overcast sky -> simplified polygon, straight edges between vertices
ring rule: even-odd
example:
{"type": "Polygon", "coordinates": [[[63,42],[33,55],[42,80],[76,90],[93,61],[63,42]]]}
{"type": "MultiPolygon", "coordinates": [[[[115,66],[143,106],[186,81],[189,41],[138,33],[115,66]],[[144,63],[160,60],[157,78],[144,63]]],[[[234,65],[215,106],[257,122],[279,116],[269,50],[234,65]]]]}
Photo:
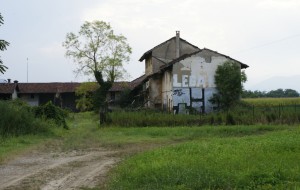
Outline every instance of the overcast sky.
{"type": "MultiPolygon", "coordinates": [[[[76,77],[72,71],[76,66],[72,61],[64,56],[66,50],[61,46],[68,32],[78,32],[80,27],[85,21],[102,20],[111,24],[116,34],[123,34],[127,39],[133,50],[130,62],[125,67],[133,79],[144,73],[144,64],[138,61],[144,52],[174,36],[176,29],[180,31],[181,38],[201,48],[205,47],[227,55],[250,66],[246,71],[248,81],[245,86],[249,89],[258,83],[271,77],[300,75],[300,0],[294,0],[165,0],[37,0],[0,0],[0,11],[4,19],[4,24],[0,28],[0,39],[4,39],[10,43],[8,50],[0,53],[1,58],[9,69],[4,75],[0,75],[0,78],[9,78],[23,82],[27,82],[27,57],[29,67],[28,82],[57,82],[86,81],[89,77],[82,76],[76,77]]],[[[296,85],[299,81],[292,81],[296,85]]]]}

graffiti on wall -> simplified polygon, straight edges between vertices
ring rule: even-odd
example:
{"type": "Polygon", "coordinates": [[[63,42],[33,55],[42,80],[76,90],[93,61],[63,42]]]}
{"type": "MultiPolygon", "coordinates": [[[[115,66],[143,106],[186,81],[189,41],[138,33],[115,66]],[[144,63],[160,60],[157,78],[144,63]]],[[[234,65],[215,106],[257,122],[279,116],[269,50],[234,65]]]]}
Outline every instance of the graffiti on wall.
{"type": "Polygon", "coordinates": [[[203,87],[205,83],[205,78],[203,76],[187,75],[183,75],[179,78],[180,77],[176,74],[174,74],[173,77],[173,87],[203,87]]]}
{"type": "Polygon", "coordinates": [[[191,106],[198,111],[201,112],[201,111],[203,104],[204,99],[203,96],[202,88],[174,88],[173,91],[173,98],[174,106],[177,108],[178,105],[184,103],[187,105],[185,106],[191,106]]]}
{"type": "Polygon", "coordinates": [[[205,112],[207,113],[213,111],[214,107],[214,105],[209,101],[213,94],[217,92],[216,88],[174,88],[173,91],[173,108],[174,110],[178,110],[179,103],[180,104],[184,104],[188,107],[192,108],[197,111],[200,112],[205,112]]]}

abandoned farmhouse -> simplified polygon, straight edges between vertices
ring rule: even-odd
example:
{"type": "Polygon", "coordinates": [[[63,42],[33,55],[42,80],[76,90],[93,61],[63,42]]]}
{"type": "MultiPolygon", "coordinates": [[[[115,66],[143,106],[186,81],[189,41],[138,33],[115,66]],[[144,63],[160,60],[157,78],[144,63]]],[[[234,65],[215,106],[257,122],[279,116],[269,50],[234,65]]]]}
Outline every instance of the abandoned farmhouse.
{"type": "MultiPolygon", "coordinates": [[[[201,49],[194,45],[180,38],[180,33],[176,30],[176,36],[160,44],[145,52],[139,60],[145,64],[145,74],[130,82],[115,82],[107,95],[107,99],[111,102],[117,101],[120,97],[123,89],[130,89],[135,95],[143,98],[142,102],[145,107],[154,108],[158,108],[170,112],[182,113],[191,108],[199,112],[206,113],[213,111],[214,107],[209,100],[216,91],[214,77],[217,67],[227,61],[233,61],[239,65],[240,69],[245,69],[249,66],[230,57],[209,49],[201,49]]],[[[7,83],[0,83],[0,99],[14,99],[19,98],[34,106],[40,105],[50,101],[64,108],[75,110],[76,106],[75,99],[76,101],[75,90],[81,83],[19,83],[16,81],[12,82],[8,81],[7,83]]]]}
{"type": "Polygon", "coordinates": [[[216,91],[214,76],[218,66],[229,60],[234,62],[239,65],[240,69],[245,69],[249,66],[247,65],[220,53],[205,48],[201,49],[180,38],[180,34],[177,30],[176,36],[156,46],[143,54],[139,61],[145,61],[145,74],[146,78],[144,80],[146,106],[160,108],[169,111],[181,112],[188,108],[192,108],[198,111],[207,113],[212,111],[214,106],[210,102],[209,100],[216,91]]]}

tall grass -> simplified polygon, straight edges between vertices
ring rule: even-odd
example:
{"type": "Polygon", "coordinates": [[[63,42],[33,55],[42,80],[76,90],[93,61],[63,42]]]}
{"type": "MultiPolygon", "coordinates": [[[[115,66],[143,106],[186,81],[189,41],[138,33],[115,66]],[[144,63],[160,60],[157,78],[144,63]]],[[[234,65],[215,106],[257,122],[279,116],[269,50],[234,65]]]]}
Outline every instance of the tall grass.
{"type": "Polygon", "coordinates": [[[47,126],[47,124],[41,120],[40,119],[36,119],[34,115],[31,111],[29,107],[20,104],[15,102],[8,102],[0,101],[0,136],[4,137],[11,136],[15,136],[27,134],[33,134],[45,131],[47,126]]]}
{"type": "MultiPolygon", "coordinates": [[[[216,136],[209,138],[205,137],[181,144],[161,148],[137,155],[125,161],[113,172],[110,184],[110,189],[296,189],[300,188],[300,164],[299,159],[300,153],[299,128],[255,136],[229,137],[221,138],[216,136]]],[[[232,127],[231,130],[234,131],[240,128],[232,127]]],[[[252,127],[243,127],[246,129],[252,127]]]]}
{"type": "Polygon", "coordinates": [[[199,125],[201,115],[176,115],[159,112],[149,111],[131,112],[120,111],[116,112],[113,112],[108,115],[110,116],[112,121],[111,125],[129,127],[137,127],[158,126],[176,126],[195,125],[199,125]]]}
{"type": "Polygon", "coordinates": [[[282,106],[284,105],[276,106],[254,106],[247,104],[238,105],[226,111],[207,114],[176,115],[158,112],[149,112],[145,111],[139,112],[127,112],[123,111],[113,112],[109,114],[111,121],[108,125],[110,126],[133,127],[140,127],[157,126],[164,127],[185,126],[189,126],[216,125],[243,125],[266,124],[287,124],[292,125],[300,123],[300,106],[282,106]]]}

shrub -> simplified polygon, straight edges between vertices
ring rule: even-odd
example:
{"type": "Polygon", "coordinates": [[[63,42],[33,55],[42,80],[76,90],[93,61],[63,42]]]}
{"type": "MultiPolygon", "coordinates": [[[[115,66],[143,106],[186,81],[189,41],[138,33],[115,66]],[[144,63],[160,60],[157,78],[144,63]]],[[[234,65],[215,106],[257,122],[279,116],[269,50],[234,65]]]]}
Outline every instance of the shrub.
{"type": "Polygon", "coordinates": [[[34,112],[36,117],[44,118],[46,119],[50,119],[54,120],[56,124],[62,126],[66,129],[68,129],[68,127],[66,123],[65,119],[68,115],[68,113],[67,111],[60,108],[52,104],[53,103],[49,101],[49,102],[44,105],[39,106],[34,108],[34,112]]]}

